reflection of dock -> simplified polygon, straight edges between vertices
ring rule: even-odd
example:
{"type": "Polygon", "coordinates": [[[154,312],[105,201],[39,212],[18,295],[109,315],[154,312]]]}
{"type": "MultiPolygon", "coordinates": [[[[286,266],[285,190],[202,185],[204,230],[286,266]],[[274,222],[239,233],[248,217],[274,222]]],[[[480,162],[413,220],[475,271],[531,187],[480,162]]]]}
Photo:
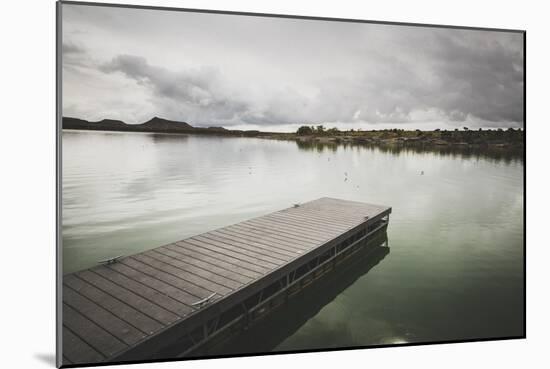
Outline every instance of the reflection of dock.
{"type": "MultiPolygon", "coordinates": [[[[193,237],[79,272],[63,276],[63,364],[78,364],[156,358],[170,343],[177,342],[179,353],[188,357],[207,344],[222,341],[258,321],[307,286],[353,254],[376,243],[387,224],[391,208],[328,198],[323,198],[193,237]]],[[[338,283],[327,278],[323,283],[323,289],[343,290],[338,283]]],[[[323,303],[321,299],[315,299],[308,312],[323,303]]]]}

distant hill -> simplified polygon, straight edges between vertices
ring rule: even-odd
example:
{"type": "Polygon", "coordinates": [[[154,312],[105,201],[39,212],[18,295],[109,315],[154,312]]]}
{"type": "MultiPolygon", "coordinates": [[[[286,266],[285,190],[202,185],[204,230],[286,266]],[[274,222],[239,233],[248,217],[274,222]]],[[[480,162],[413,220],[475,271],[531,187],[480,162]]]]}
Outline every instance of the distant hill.
{"type": "Polygon", "coordinates": [[[195,128],[185,122],[181,122],[173,121],[157,117],[155,117],[146,122],[139,124],[128,124],[120,120],[104,119],[100,121],[92,122],[81,119],[69,117],[63,117],[63,129],[74,129],[95,130],[118,131],[156,132],[178,133],[183,131],[183,133],[193,131],[197,129],[201,130],[201,128],[195,128]]]}
{"type": "Polygon", "coordinates": [[[168,133],[196,133],[243,136],[257,136],[260,132],[256,131],[228,130],[222,127],[211,127],[205,128],[192,126],[186,122],[174,121],[158,117],[154,117],[148,121],[138,124],[128,124],[120,120],[104,119],[100,121],[93,122],[77,118],[69,117],[62,117],[62,129],[90,130],[113,131],[145,132],[168,133]]]}
{"type": "Polygon", "coordinates": [[[155,117],[146,122],[134,126],[139,127],[145,130],[148,130],[156,132],[159,131],[171,131],[188,130],[192,130],[195,128],[185,122],[181,122],[169,120],[157,117],[155,117]]]}

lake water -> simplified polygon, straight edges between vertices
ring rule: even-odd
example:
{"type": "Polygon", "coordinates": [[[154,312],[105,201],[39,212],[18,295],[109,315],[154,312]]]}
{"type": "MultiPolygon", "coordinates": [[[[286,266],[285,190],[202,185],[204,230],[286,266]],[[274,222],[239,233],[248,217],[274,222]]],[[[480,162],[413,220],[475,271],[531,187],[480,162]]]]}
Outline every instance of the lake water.
{"type": "MultiPolygon", "coordinates": [[[[63,269],[67,273],[93,266],[99,260],[114,256],[131,254],[304,202],[326,196],[392,206],[393,211],[387,233],[389,251],[373,266],[360,265],[337,278],[348,279],[316,299],[316,306],[302,313],[303,319],[284,320],[285,310],[261,327],[263,337],[280,337],[264,345],[253,346],[258,340],[253,331],[242,336],[230,349],[232,353],[272,350],[289,350],[514,336],[523,335],[523,176],[524,162],[522,158],[478,153],[454,154],[376,149],[356,146],[313,147],[292,142],[259,139],[132,133],[63,131],[63,142],[63,269]]],[[[286,316],[308,308],[296,303],[286,308],[286,316]]]]}

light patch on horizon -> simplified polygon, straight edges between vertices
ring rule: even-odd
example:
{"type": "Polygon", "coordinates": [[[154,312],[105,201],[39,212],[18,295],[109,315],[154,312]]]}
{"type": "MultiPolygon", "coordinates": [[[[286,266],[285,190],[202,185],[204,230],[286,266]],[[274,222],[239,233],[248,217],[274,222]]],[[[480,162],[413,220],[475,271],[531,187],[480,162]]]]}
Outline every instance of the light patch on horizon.
{"type": "Polygon", "coordinates": [[[466,30],[241,16],[222,14],[208,14],[63,4],[63,115],[92,120],[119,119],[129,123],[139,123],[156,116],[187,122],[196,126],[222,126],[230,128],[272,130],[277,131],[292,130],[301,125],[322,125],[344,129],[422,128],[487,127],[523,127],[523,37],[522,33],[466,30]]]}

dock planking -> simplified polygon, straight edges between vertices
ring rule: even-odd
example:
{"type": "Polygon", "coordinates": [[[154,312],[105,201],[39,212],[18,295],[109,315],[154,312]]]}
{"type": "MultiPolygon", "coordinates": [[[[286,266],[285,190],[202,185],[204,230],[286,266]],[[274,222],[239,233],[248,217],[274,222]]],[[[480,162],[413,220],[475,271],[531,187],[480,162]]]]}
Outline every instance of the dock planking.
{"type": "Polygon", "coordinates": [[[62,352],[65,365],[74,365],[137,359],[144,359],[158,351],[170,340],[176,339],[198,327],[207,327],[216,317],[253,297],[295,269],[309,262],[368,226],[376,223],[392,211],[389,207],[329,198],[323,198],[195,236],[133,255],[122,257],[114,263],[102,265],[63,276],[63,343],[62,352]],[[204,307],[199,306],[201,301],[207,301],[204,307]]]}

